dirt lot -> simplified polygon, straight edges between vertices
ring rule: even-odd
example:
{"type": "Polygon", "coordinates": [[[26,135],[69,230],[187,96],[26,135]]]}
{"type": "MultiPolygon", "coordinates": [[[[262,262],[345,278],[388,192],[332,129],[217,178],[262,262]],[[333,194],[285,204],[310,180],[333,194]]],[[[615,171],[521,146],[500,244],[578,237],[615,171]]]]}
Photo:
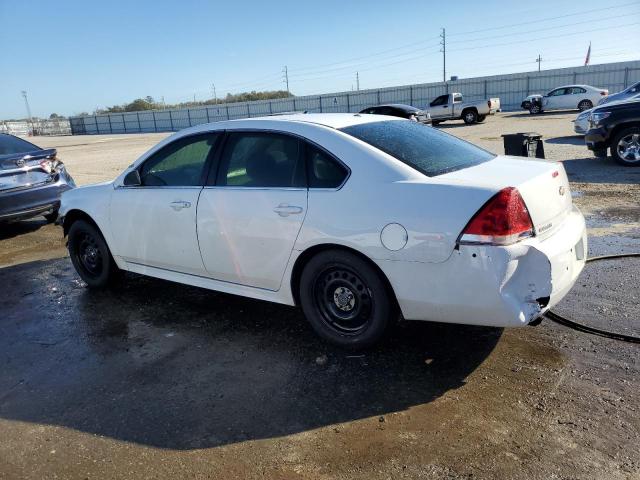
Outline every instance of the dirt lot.
{"type": "MultiPolygon", "coordinates": [[[[640,479],[640,347],[587,335],[544,321],[539,327],[509,330],[404,322],[381,347],[359,356],[330,348],[317,339],[298,310],[147,278],[127,277],[119,287],[107,292],[88,292],[70,267],[59,228],[36,219],[0,229],[0,478],[389,478],[640,479]]],[[[590,255],[640,251],[640,170],[620,168],[610,160],[593,159],[572,129],[573,112],[538,116],[506,112],[473,127],[455,122],[438,127],[501,154],[503,133],[536,131],[544,135],[547,158],[563,161],[572,182],[575,201],[588,218],[590,255]]],[[[557,311],[592,324],[638,335],[640,259],[591,263],[557,311]]],[[[112,178],[165,134],[38,138],[36,144],[55,147],[80,185],[112,178]]]]}

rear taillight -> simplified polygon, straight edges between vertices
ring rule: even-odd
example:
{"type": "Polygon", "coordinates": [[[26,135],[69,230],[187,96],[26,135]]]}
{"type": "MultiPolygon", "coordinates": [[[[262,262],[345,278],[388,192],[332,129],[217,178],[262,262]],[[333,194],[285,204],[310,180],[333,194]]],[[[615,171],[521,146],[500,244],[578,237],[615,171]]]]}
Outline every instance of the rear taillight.
{"type": "Polygon", "coordinates": [[[54,167],[54,162],[50,159],[45,159],[41,161],[40,162],[40,166],[45,172],[50,173],[53,171],[54,167]]]}
{"type": "Polygon", "coordinates": [[[604,96],[608,94],[609,93],[605,91],[601,91],[600,94],[602,96],[604,96]]]}
{"type": "Polygon", "coordinates": [[[532,221],[528,210],[518,190],[513,187],[507,187],[498,192],[478,211],[465,228],[459,238],[458,244],[476,244],[507,245],[515,243],[524,238],[531,237],[534,233],[532,221]]]}
{"type": "Polygon", "coordinates": [[[488,107],[491,108],[491,102],[489,99],[487,102],[488,107]]]}

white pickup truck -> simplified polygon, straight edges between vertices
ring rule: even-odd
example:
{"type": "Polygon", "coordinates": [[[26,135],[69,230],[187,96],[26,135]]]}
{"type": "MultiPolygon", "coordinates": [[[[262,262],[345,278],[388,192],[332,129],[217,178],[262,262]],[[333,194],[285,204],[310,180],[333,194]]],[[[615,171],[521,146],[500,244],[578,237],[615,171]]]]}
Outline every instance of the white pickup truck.
{"type": "Polygon", "coordinates": [[[441,95],[428,104],[424,110],[430,114],[432,121],[434,125],[447,120],[463,119],[466,124],[471,124],[484,121],[487,115],[491,115],[500,109],[500,98],[495,98],[474,102],[464,102],[462,93],[453,93],[441,95]]]}

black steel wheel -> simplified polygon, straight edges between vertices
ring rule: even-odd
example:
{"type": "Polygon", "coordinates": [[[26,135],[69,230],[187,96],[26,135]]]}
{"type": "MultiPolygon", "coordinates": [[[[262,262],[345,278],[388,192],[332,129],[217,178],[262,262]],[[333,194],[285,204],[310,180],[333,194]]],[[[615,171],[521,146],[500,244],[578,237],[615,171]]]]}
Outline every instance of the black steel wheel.
{"type": "Polygon", "coordinates": [[[300,283],[300,302],[306,317],[319,335],[330,342],[343,347],[354,348],[363,348],[373,345],[382,337],[388,327],[393,309],[390,294],[383,278],[369,262],[350,252],[338,250],[330,250],[321,252],[309,261],[302,272],[300,283]]]}
{"type": "Polygon", "coordinates": [[[88,222],[83,220],[77,220],[71,225],[68,235],[68,248],[71,260],[77,272],[90,288],[98,288],[106,286],[117,270],[105,241],[98,229],[88,222]]]}

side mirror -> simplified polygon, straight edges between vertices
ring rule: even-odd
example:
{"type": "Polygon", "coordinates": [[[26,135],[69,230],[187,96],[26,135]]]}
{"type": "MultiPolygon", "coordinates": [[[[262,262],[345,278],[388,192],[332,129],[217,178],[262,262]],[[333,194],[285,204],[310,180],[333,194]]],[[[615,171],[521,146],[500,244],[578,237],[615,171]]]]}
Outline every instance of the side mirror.
{"type": "Polygon", "coordinates": [[[126,186],[139,186],[142,184],[139,172],[137,169],[135,169],[128,173],[125,177],[123,181],[123,185],[126,186]]]}

